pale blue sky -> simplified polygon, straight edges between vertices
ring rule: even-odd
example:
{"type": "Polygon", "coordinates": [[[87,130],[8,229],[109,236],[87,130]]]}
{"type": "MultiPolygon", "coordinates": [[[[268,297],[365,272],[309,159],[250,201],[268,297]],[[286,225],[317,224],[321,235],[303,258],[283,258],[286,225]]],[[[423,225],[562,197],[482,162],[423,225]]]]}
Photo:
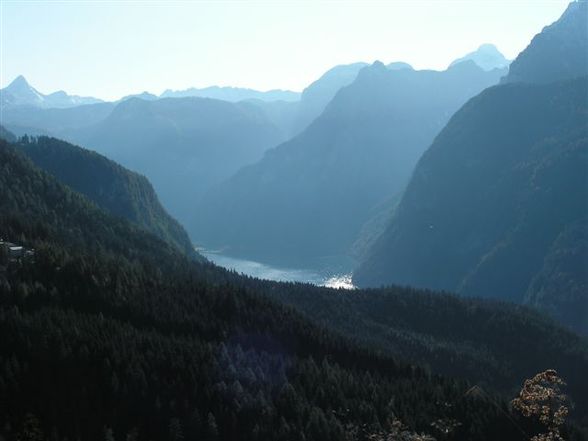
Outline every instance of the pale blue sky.
{"type": "Polygon", "coordinates": [[[21,73],[43,94],[63,89],[70,93],[112,99],[146,90],[158,94],[167,88],[178,89],[216,85],[242,86],[265,90],[275,88],[301,90],[333,65],[359,61],[405,61],[417,68],[443,69],[454,59],[476,48],[483,43],[494,43],[509,58],[514,58],[544,26],[556,20],[566,8],[569,0],[389,0],[347,0],[343,1],[291,0],[176,1],[160,2],[136,1],[19,1],[0,0],[0,86],[4,87],[21,73]]]}

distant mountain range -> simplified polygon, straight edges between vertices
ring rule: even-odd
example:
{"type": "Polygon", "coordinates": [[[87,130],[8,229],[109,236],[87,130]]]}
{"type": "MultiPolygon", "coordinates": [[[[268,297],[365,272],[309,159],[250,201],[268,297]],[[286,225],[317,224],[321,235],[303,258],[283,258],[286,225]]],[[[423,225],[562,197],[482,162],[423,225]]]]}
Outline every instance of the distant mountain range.
{"type": "Polygon", "coordinates": [[[168,98],[151,101],[135,98],[126,100],[118,104],[107,117],[93,125],[71,134],[71,139],[99,152],[129,168],[145,175],[152,181],[163,203],[183,224],[192,220],[196,201],[207,189],[229,177],[241,167],[259,160],[265,151],[284,140],[284,135],[257,107],[244,103],[235,103],[205,98],[188,97],[184,98],[168,98]]]}
{"type": "Polygon", "coordinates": [[[3,108],[14,106],[27,106],[45,108],[65,108],[101,102],[101,100],[95,98],[70,95],[63,91],[59,91],[46,95],[39,92],[27,82],[23,76],[19,76],[6,87],[0,90],[0,104],[3,108]]]}
{"type": "Polygon", "coordinates": [[[579,332],[588,333],[588,188],[586,177],[588,160],[588,2],[572,2],[559,21],[544,29],[516,59],[502,85],[488,89],[470,101],[453,117],[421,159],[390,224],[374,246],[368,258],[355,273],[354,280],[359,286],[376,286],[398,284],[457,292],[462,294],[497,298],[536,306],[579,332]]]}
{"type": "MultiPolygon", "coordinates": [[[[217,99],[232,102],[237,102],[247,100],[258,100],[264,102],[273,102],[277,101],[294,102],[303,101],[302,111],[295,123],[294,131],[299,131],[306,127],[314,118],[320,114],[326,105],[340,88],[349,84],[353,81],[361,68],[368,63],[355,63],[347,65],[336,66],[328,71],[320,78],[301,93],[288,90],[277,89],[264,91],[247,88],[224,86],[213,86],[201,88],[189,88],[181,90],[167,89],[158,96],[146,91],[141,93],[124,96],[120,101],[135,97],[147,100],[166,98],[196,97],[217,99]]],[[[49,94],[41,93],[28,83],[24,76],[20,75],[16,78],[6,87],[0,90],[0,105],[4,108],[24,106],[28,107],[49,108],[66,108],[89,104],[105,102],[98,98],[69,95],[62,90],[49,94]]],[[[476,51],[454,61],[452,65],[465,60],[472,60],[484,69],[501,68],[508,66],[508,62],[495,46],[490,44],[484,44],[476,51]]],[[[409,64],[402,62],[394,62],[387,65],[390,70],[412,68],[409,64]]]]}
{"type": "MultiPolygon", "coordinates": [[[[259,92],[247,89],[214,87],[173,93],[168,91],[162,95],[198,94],[214,96],[223,100],[196,97],[178,98],[162,98],[146,92],[128,96],[116,102],[101,102],[92,98],[84,99],[62,94],[42,95],[20,77],[2,91],[2,124],[18,136],[26,134],[58,137],[96,150],[149,177],[166,207],[186,224],[194,224],[197,202],[212,186],[227,178],[243,166],[257,161],[266,150],[288,140],[303,130],[322,113],[338,91],[354,82],[358,73],[367,64],[356,63],[331,69],[304,90],[298,101],[292,101],[295,96],[286,91],[259,92]],[[67,103],[54,101],[57,95],[68,98],[67,103]],[[230,102],[241,99],[238,103],[230,102]]],[[[386,65],[387,71],[405,74],[413,71],[411,66],[401,61],[386,65]]]]}
{"type": "Polygon", "coordinates": [[[159,98],[196,97],[200,97],[217,99],[226,101],[235,102],[251,99],[255,99],[265,101],[298,101],[300,98],[300,93],[287,90],[278,90],[260,91],[247,88],[212,86],[204,88],[190,88],[183,90],[176,91],[168,89],[161,94],[159,98]]]}
{"type": "MultiPolygon", "coordinates": [[[[227,253],[269,262],[293,265],[320,265],[319,260],[348,254],[364,223],[368,221],[379,204],[403,190],[417,160],[451,116],[467,99],[499,81],[505,70],[485,71],[468,60],[445,71],[417,71],[410,68],[391,70],[379,62],[365,67],[355,65],[341,69],[341,77],[352,83],[340,89],[321,115],[297,136],[266,153],[261,161],[242,170],[210,192],[197,207],[198,216],[188,228],[196,242],[210,247],[225,249],[227,253]],[[356,69],[360,69],[358,77],[353,81],[356,69]]],[[[317,85],[312,85],[305,93],[312,91],[317,85]]]]}

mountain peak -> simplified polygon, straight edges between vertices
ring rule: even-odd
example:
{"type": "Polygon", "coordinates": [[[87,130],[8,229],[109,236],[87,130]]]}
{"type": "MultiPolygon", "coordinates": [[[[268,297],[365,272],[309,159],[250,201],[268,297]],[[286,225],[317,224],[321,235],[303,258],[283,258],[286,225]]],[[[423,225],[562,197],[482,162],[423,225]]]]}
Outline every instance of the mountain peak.
{"type": "Polygon", "coordinates": [[[489,43],[485,43],[481,45],[480,45],[476,52],[489,52],[500,53],[496,46],[493,44],[489,43]]]}
{"type": "Polygon", "coordinates": [[[529,45],[519,54],[510,67],[508,76],[503,81],[507,82],[548,83],[588,75],[588,22],[586,18],[588,14],[588,2],[584,1],[571,2],[565,11],[559,19],[545,28],[533,38],[529,45]]]}
{"type": "Polygon", "coordinates": [[[412,66],[409,64],[404,62],[398,61],[394,62],[391,62],[385,67],[389,70],[400,70],[407,69],[414,70],[412,66]]]}
{"type": "Polygon", "coordinates": [[[66,108],[86,104],[94,104],[102,101],[95,98],[89,97],[82,97],[74,95],[68,95],[65,91],[61,90],[45,95],[41,93],[32,86],[30,84],[23,75],[19,75],[5,88],[1,89],[3,105],[14,106],[29,106],[45,108],[66,108]]]}
{"type": "Polygon", "coordinates": [[[21,75],[20,75],[14,79],[8,86],[8,87],[13,86],[17,86],[26,84],[28,86],[29,84],[25,77],[21,75]]]}
{"type": "Polygon", "coordinates": [[[42,104],[44,100],[44,96],[31,86],[23,76],[19,75],[4,89],[2,89],[3,97],[3,101],[18,105],[32,105],[37,106],[42,104]]]}
{"type": "Polygon", "coordinates": [[[495,45],[488,43],[480,45],[475,51],[469,53],[464,56],[453,61],[449,67],[451,67],[459,63],[466,61],[472,61],[478,65],[478,66],[487,71],[492,70],[497,68],[500,69],[507,67],[510,63],[498,49],[495,45]]]}
{"type": "Polygon", "coordinates": [[[30,89],[31,87],[30,85],[23,75],[18,75],[6,88],[6,90],[12,91],[13,90],[17,90],[30,89]]]}

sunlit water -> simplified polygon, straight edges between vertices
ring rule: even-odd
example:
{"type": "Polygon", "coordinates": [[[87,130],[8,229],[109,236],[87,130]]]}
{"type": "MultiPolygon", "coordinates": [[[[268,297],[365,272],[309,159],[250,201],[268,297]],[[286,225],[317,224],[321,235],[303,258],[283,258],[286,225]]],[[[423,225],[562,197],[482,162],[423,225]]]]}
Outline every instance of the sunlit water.
{"type": "Polygon", "coordinates": [[[202,255],[219,266],[256,278],[276,281],[310,283],[319,286],[346,289],[354,289],[351,273],[339,274],[326,271],[323,273],[316,271],[310,270],[274,267],[269,265],[249,260],[232,257],[221,254],[198,250],[202,255]]]}

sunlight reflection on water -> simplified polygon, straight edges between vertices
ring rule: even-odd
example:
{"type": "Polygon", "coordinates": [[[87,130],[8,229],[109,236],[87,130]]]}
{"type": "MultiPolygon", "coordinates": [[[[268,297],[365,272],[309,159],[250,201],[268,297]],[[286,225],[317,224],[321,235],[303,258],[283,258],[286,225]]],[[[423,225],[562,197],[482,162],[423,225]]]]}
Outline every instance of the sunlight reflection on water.
{"type": "Polygon", "coordinates": [[[325,275],[316,271],[300,269],[282,268],[275,267],[258,262],[228,256],[217,253],[213,253],[201,250],[199,252],[212,262],[222,267],[253,277],[269,280],[287,282],[291,282],[310,283],[318,286],[322,286],[339,289],[354,289],[351,274],[333,274],[325,275]]]}

